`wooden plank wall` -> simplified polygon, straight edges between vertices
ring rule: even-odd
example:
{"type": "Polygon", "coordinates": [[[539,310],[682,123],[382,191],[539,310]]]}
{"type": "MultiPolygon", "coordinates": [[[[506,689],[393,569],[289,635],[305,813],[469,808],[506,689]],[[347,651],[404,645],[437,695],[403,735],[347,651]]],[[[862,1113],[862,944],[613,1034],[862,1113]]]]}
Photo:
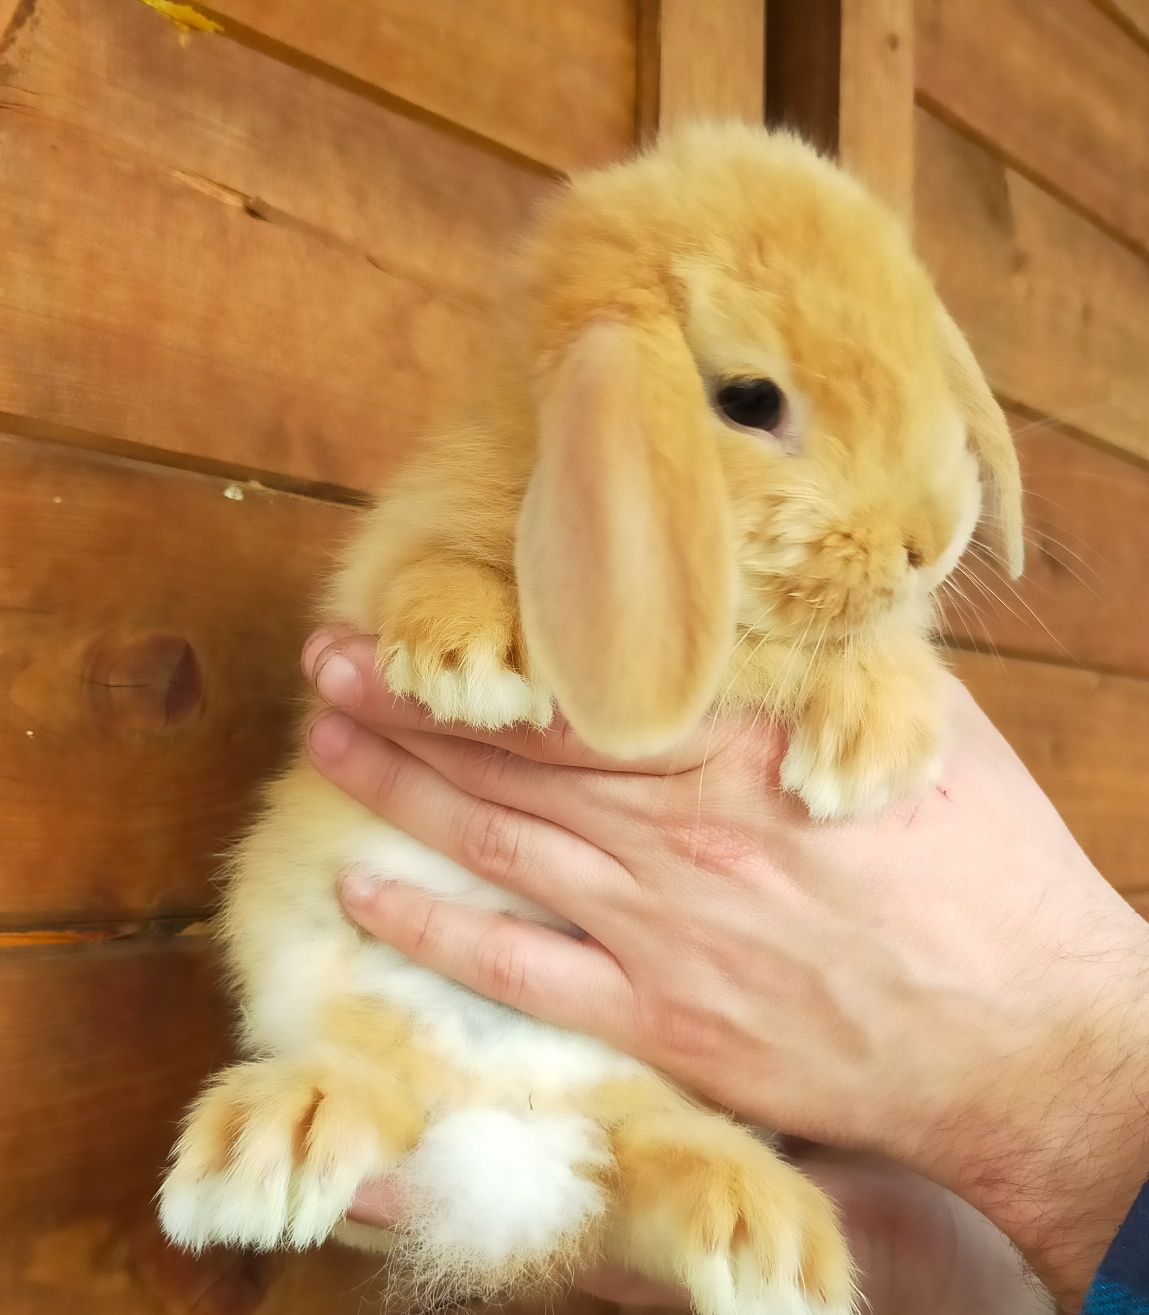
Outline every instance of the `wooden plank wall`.
{"type": "Polygon", "coordinates": [[[239,1256],[181,1257],[158,1243],[150,1203],[180,1109],[206,1072],[227,1055],[227,1021],[204,931],[217,854],[245,817],[252,786],[280,758],[299,686],[297,656],[316,582],[357,501],[431,416],[442,388],[472,368],[497,295],[500,254],[559,171],[620,155],[635,140],[637,19],[633,0],[596,0],[553,8],[544,2],[217,5],[222,33],[188,38],[139,0],[0,0],[0,719],[0,832],[0,1310],[13,1315],[131,1315],[355,1312],[380,1289],[375,1263],[339,1249],[258,1264],[239,1256]]]}
{"type": "MultiPolygon", "coordinates": [[[[297,658],[315,585],[354,508],[439,407],[441,390],[473,369],[499,293],[501,257],[540,197],[564,171],[616,158],[658,123],[693,112],[762,116],[764,0],[719,0],[704,18],[685,0],[372,0],[372,4],[222,0],[201,10],[221,31],[185,34],[141,0],[0,0],[0,749],[4,763],[0,833],[0,1310],[13,1315],[176,1315],[356,1313],[383,1290],[375,1263],[334,1247],[301,1258],[181,1257],[157,1239],[151,1202],[178,1113],[205,1073],[227,1056],[227,1020],[206,935],[217,854],[244,819],[253,786],[280,758],[299,688],[297,658]]],[[[589,1314],[602,1304],[576,1297],[568,1308],[589,1314]]]]}
{"type": "Polygon", "coordinates": [[[1137,7],[1078,0],[915,0],[914,208],[918,240],[939,284],[1016,422],[1028,488],[1029,558],[1025,581],[1016,592],[988,573],[963,585],[967,600],[950,618],[961,651],[957,667],[1012,739],[1105,875],[1143,907],[1149,882],[1149,609],[1146,605],[1149,528],[1149,31],[1135,22],[1137,7]]]}

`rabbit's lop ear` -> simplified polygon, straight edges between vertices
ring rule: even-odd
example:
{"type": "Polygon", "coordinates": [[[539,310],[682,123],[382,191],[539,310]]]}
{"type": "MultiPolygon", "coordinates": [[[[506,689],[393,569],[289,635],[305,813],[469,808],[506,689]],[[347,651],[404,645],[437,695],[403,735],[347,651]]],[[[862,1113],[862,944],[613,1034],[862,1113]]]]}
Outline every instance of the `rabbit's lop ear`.
{"type": "Polygon", "coordinates": [[[938,304],[939,333],[949,386],[965,420],[970,441],[991,491],[992,528],[996,541],[998,554],[1013,579],[1019,578],[1024,568],[1023,506],[1021,478],[1017,454],[1007,420],[991,391],[967,341],[948,312],[938,304]]]}
{"type": "Polygon", "coordinates": [[[707,398],[697,368],[676,323],[669,317],[635,324],[605,319],[590,321],[545,374],[541,399],[538,461],[524,501],[518,535],[516,565],[526,643],[576,733],[594,749],[621,758],[641,757],[670,747],[690,732],[714,699],[734,640],[736,575],[731,509],[713,435],[706,430],[707,398]]]}

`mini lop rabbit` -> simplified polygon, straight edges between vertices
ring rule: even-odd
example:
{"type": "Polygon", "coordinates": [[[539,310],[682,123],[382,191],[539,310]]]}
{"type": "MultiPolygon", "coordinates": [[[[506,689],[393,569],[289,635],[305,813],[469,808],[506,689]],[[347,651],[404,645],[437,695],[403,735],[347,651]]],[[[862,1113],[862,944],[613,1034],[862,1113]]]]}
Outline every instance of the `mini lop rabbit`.
{"type": "MultiPolygon", "coordinates": [[[[629,163],[578,178],[553,198],[520,262],[518,287],[483,381],[421,449],[368,516],[329,593],[327,614],[380,634],[380,661],[394,690],[421,700],[438,716],[490,728],[521,720],[546,725],[556,702],[584,742],[623,759],[672,747],[718,702],[759,710],[790,728],[782,782],[822,819],[875,808],[928,785],[945,727],[942,667],[931,641],[932,593],[960,558],[989,494],[1001,558],[1014,575],[1022,561],[1019,472],[1006,422],[896,219],[857,184],[793,137],[735,126],[693,128],[629,163]]],[[[385,1236],[343,1220],[359,1184],[390,1174],[405,1205],[400,1257],[422,1285],[448,1295],[519,1291],[598,1256],[686,1287],[701,1315],[842,1315],[853,1307],[852,1266],[830,1202],[758,1136],[698,1104],[638,1061],[485,1001],[364,938],[340,913],[335,882],[350,867],[523,918],[553,919],[395,831],[337,792],[300,759],[268,789],[263,815],[234,855],[222,923],[248,1058],[218,1074],[190,1111],[161,1195],[166,1232],[183,1245],[311,1246],[330,1235],[377,1248],[385,1236]]]]}

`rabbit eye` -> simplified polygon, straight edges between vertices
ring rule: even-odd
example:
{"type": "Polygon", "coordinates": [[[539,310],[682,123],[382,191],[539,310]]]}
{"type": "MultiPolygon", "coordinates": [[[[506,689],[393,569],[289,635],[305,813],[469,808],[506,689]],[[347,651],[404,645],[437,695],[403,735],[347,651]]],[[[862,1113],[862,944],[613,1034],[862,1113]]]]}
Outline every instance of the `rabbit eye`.
{"type": "Polygon", "coordinates": [[[741,427],[774,433],[781,425],[786,415],[786,399],[781,389],[770,379],[748,379],[723,384],[718,388],[715,399],[718,408],[728,420],[741,427]]]}

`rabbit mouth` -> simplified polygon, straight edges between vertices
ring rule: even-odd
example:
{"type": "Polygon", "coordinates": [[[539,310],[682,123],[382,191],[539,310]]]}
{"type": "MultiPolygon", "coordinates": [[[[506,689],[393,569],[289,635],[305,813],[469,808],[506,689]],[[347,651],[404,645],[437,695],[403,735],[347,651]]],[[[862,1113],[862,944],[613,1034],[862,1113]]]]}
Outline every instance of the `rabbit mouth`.
{"type": "Polygon", "coordinates": [[[844,638],[860,634],[905,609],[913,608],[919,603],[924,592],[910,575],[889,584],[874,581],[858,584],[827,580],[816,576],[779,575],[756,573],[745,588],[739,622],[745,627],[791,641],[844,638]]]}

